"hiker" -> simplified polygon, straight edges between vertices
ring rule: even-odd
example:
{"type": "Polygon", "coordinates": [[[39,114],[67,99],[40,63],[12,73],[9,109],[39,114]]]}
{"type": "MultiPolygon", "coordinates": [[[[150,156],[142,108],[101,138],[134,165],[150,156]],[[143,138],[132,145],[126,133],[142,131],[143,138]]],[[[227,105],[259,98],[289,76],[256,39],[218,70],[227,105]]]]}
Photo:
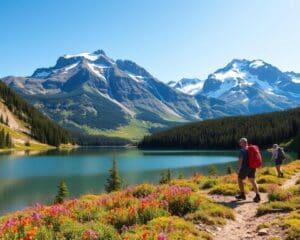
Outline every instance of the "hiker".
{"type": "Polygon", "coordinates": [[[255,176],[256,170],[255,168],[251,168],[249,167],[248,158],[248,142],[246,138],[241,138],[239,142],[240,148],[241,146],[240,152],[237,171],[238,173],[238,182],[240,193],[240,194],[236,196],[237,201],[238,200],[245,200],[246,198],[244,190],[244,184],[243,180],[247,177],[253,187],[253,189],[256,194],[255,198],[253,200],[254,202],[258,202],[261,200],[259,195],[258,186],[255,180],[255,176]]]}
{"type": "Polygon", "coordinates": [[[278,177],[283,177],[283,173],[281,169],[281,164],[282,166],[283,161],[285,158],[285,154],[282,148],[279,147],[278,144],[273,144],[272,151],[272,156],[270,161],[276,160],[275,161],[275,166],[277,171],[278,177]]]}

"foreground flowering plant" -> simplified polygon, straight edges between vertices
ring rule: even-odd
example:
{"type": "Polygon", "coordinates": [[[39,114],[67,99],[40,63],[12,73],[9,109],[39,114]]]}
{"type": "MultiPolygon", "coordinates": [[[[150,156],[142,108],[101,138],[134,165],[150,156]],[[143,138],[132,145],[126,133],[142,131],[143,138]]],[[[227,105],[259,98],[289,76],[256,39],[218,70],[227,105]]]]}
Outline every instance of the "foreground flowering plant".
{"type": "Polygon", "coordinates": [[[145,226],[144,230],[141,234],[141,239],[151,239],[156,235],[155,239],[166,240],[172,229],[167,227],[163,228],[144,225],[155,219],[162,217],[183,216],[188,213],[195,211],[201,203],[201,197],[189,187],[163,185],[159,186],[149,184],[145,184],[127,188],[123,191],[109,194],[95,195],[90,195],[82,198],[64,202],[63,204],[48,206],[37,204],[34,207],[0,218],[0,239],[21,239],[25,240],[34,239],[52,239],[50,238],[63,239],[133,239],[129,233],[136,229],[140,231],[139,226],[145,226]],[[98,224],[97,228],[93,227],[98,224]]]}
{"type": "MultiPolygon", "coordinates": [[[[211,239],[210,235],[195,228],[195,224],[225,224],[227,219],[234,219],[234,214],[232,210],[214,202],[206,197],[203,192],[218,192],[218,194],[233,195],[237,189],[236,175],[231,174],[226,176],[207,177],[196,175],[188,179],[173,179],[169,184],[157,185],[146,183],[135,186],[131,186],[121,191],[98,195],[85,195],[78,199],[67,201],[61,204],[49,206],[37,204],[32,207],[0,218],[0,239],[8,240],[21,239],[25,240],[34,239],[83,239],[118,240],[125,239],[129,240],[138,239],[156,240],[189,239],[211,239]]],[[[257,176],[268,185],[269,200],[277,204],[282,202],[299,206],[299,187],[283,190],[278,186],[272,183],[273,170],[268,171],[261,171],[257,176]]],[[[285,166],[285,172],[291,175],[299,170],[299,160],[285,166]]]]}

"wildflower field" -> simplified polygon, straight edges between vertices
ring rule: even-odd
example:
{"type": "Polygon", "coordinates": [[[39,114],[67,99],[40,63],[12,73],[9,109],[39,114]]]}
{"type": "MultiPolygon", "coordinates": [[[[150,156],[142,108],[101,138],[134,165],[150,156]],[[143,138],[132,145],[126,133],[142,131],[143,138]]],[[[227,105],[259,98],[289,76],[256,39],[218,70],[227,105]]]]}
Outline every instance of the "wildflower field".
{"type": "Polygon", "coordinates": [[[61,204],[49,206],[38,204],[30,208],[5,216],[0,219],[0,238],[9,240],[18,239],[28,240],[33,239],[127,239],[157,239],[161,240],[172,239],[210,239],[212,238],[208,233],[198,230],[193,223],[201,220],[201,216],[206,216],[206,222],[209,224],[225,224],[227,218],[234,219],[234,215],[231,209],[215,203],[206,196],[201,193],[200,186],[207,178],[199,175],[189,179],[176,179],[168,184],[160,185],[154,185],[147,183],[140,185],[129,187],[121,191],[98,195],[85,195],[78,199],[66,201],[61,204]]]}
{"type": "MultiPolygon", "coordinates": [[[[209,198],[209,194],[235,195],[238,191],[235,173],[224,176],[204,176],[198,175],[185,179],[174,179],[165,184],[157,185],[146,183],[139,185],[127,187],[126,189],[106,194],[94,195],[85,195],[77,199],[69,200],[59,204],[49,206],[38,204],[32,207],[4,216],[0,218],[0,239],[9,240],[19,239],[23,240],[38,239],[99,239],[104,240],[125,239],[129,240],[138,239],[160,240],[187,239],[213,239],[212,235],[196,226],[200,224],[210,226],[220,226],[225,224],[228,219],[235,220],[235,215],[232,209],[217,203],[209,198]]],[[[289,202],[296,220],[296,227],[299,222],[299,185],[282,193],[277,192],[282,179],[273,178],[275,172],[269,168],[259,169],[258,180],[263,182],[265,191],[269,191],[270,202],[262,205],[259,214],[264,214],[273,207],[268,205],[279,202],[289,202]]],[[[286,178],[300,170],[300,161],[294,161],[285,167],[286,178]]],[[[250,191],[249,184],[246,191],[250,191]]],[[[284,221],[290,223],[290,219],[284,221]]]]}

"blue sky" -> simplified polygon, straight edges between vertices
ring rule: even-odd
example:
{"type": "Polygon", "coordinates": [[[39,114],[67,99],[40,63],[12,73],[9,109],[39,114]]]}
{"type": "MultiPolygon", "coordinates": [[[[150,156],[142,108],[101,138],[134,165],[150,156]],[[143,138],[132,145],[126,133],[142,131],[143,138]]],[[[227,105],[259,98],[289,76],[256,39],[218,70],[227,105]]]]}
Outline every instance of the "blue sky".
{"type": "Polygon", "coordinates": [[[93,0],[1,0],[0,5],[1,12],[0,17],[0,76],[15,75],[31,75],[35,68],[53,66],[59,56],[68,53],[74,53],[104,49],[109,56],[115,59],[130,59],[144,67],[157,78],[163,81],[178,80],[183,77],[196,77],[205,78],[210,73],[223,66],[233,58],[262,59],[284,70],[293,70],[300,73],[300,1],[294,0],[274,0],[270,1],[254,0],[209,0],[205,1],[197,0],[113,0],[109,1],[93,0]]]}

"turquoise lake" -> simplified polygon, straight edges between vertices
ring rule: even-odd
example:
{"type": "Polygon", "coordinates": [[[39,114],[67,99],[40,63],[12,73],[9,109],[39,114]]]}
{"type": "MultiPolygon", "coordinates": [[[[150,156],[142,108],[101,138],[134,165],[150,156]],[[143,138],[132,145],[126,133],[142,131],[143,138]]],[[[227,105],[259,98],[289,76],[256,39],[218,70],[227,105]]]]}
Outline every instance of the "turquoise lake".
{"type": "MultiPolygon", "coordinates": [[[[0,156],[0,215],[30,206],[37,202],[47,204],[52,202],[57,191],[57,186],[61,178],[64,178],[68,186],[70,193],[70,197],[76,197],[86,193],[100,193],[104,191],[104,186],[114,155],[117,161],[119,171],[124,181],[125,185],[130,185],[145,182],[144,181],[158,183],[161,171],[171,169],[173,177],[177,177],[180,173],[187,177],[192,175],[196,172],[206,174],[209,166],[213,164],[217,167],[219,175],[226,172],[226,166],[231,165],[235,170],[238,153],[238,151],[189,151],[185,150],[169,151],[144,151],[133,148],[79,148],[71,151],[51,151],[37,154],[3,153],[0,156]]],[[[271,156],[268,152],[263,152],[264,165],[270,165],[269,160],[271,156]]],[[[295,155],[290,154],[289,160],[295,159],[295,155]]]]}

